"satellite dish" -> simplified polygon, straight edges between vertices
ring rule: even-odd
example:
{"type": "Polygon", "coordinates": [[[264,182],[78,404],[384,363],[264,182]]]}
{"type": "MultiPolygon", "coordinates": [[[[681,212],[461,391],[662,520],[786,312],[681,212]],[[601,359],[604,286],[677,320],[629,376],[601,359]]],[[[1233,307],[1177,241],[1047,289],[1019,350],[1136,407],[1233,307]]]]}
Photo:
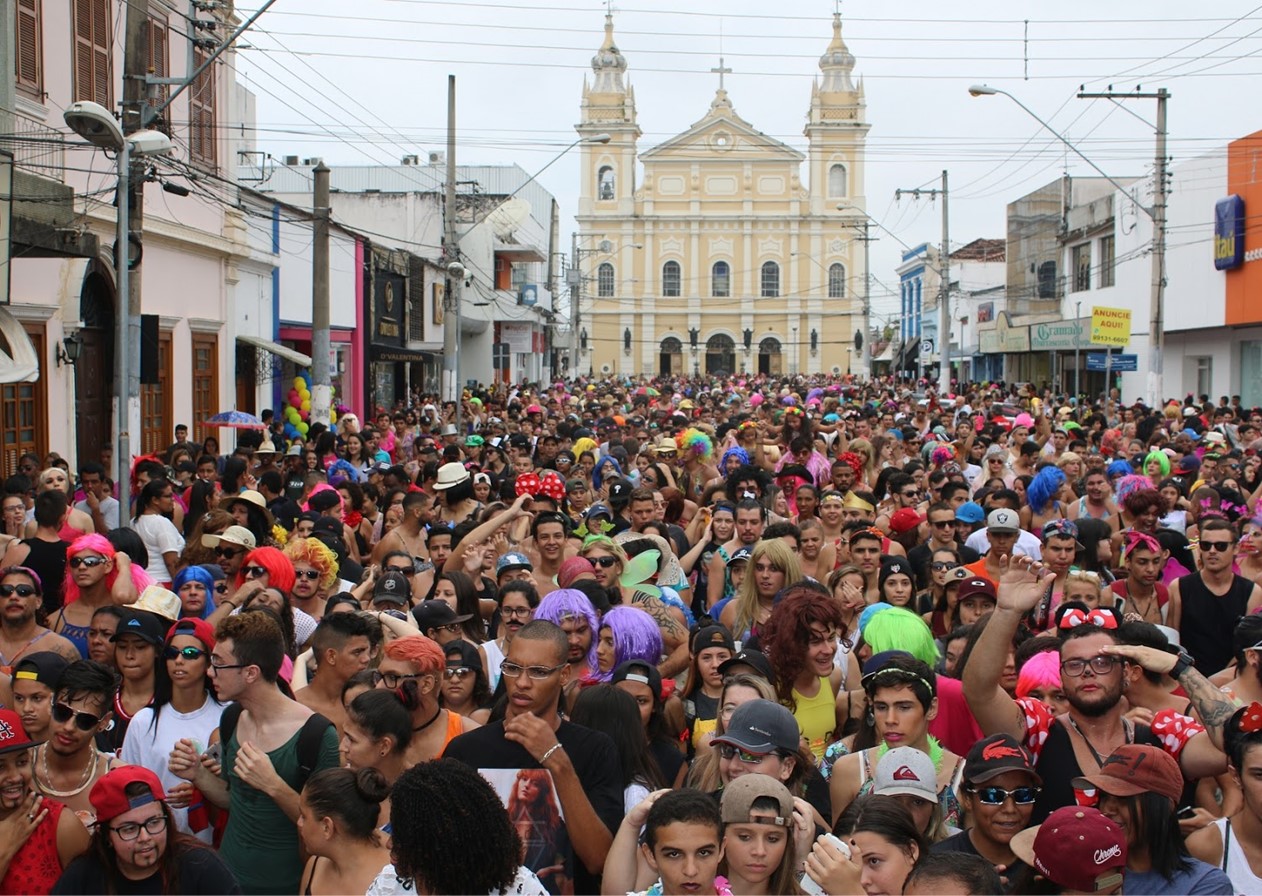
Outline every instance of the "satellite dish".
{"type": "Polygon", "coordinates": [[[487,215],[486,220],[499,240],[508,240],[512,235],[529,216],[531,211],[530,203],[519,197],[513,197],[504,202],[487,215]]]}

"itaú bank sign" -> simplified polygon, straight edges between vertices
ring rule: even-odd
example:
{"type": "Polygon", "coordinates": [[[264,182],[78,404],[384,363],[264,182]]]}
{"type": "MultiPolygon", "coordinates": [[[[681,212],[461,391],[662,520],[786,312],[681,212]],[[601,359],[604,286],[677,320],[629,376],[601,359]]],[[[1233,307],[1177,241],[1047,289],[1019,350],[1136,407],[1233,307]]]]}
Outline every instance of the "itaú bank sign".
{"type": "Polygon", "coordinates": [[[1238,268],[1246,261],[1256,260],[1247,256],[1258,254],[1257,250],[1245,253],[1245,203],[1241,196],[1234,194],[1220,200],[1215,204],[1214,217],[1213,251],[1215,268],[1219,270],[1232,270],[1238,268]]]}

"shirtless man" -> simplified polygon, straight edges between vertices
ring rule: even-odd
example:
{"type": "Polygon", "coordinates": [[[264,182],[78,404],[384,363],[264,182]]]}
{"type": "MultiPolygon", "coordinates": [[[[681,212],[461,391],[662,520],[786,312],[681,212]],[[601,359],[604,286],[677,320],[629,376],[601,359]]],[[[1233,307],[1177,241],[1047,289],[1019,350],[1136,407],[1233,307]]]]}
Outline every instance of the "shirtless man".
{"type": "Polygon", "coordinates": [[[372,656],[370,634],[372,622],[355,612],[328,614],[319,621],[310,641],[316,668],[309,684],[295,693],[295,699],[334,723],[340,736],[347,718],[342,699],[342,690],[348,678],[367,668],[372,656]]]}
{"type": "Polygon", "coordinates": [[[0,579],[0,664],[7,675],[22,656],[29,652],[54,652],[72,662],[81,658],[79,652],[70,641],[36,622],[36,617],[42,598],[42,588],[34,573],[24,568],[10,568],[0,579]]]}
{"type": "Polygon", "coordinates": [[[730,597],[734,591],[727,576],[727,559],[743,548],[751,548],[761,538],[766,522],[766,509],[754,499],[743,499],[735,506],[735,536],[713,553],[708,569],[707,606],[711,608],[726,596],[730,597]]]}

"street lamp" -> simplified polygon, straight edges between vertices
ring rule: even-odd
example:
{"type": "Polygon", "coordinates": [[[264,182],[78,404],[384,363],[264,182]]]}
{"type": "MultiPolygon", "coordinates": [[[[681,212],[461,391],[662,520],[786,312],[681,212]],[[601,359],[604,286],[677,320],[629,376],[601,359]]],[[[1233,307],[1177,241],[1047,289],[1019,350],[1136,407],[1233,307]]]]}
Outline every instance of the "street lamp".
{"type": "Polygon", "coordinates": [[[129,166],[132,158],[162,155],[171,152],[172,142],[167,135],[155,130],[141,130],[125,136],[117,122],[107,108],[90,100],[72,103],[63,114],[67,126],[94,146],[116,152],[117,182],[117,214],[115,250],[114,254],[116,306],[115,339],[115,419],[117,431],[117,445],[115,451],[119,506],[122,514],[128,514],[130,505],[130,426],[133,398],[137,403],[135,418],[139,418],[138,396],[130,395],[130,330],[132,323],[129,306],[130,284],[130,199],[129,166]]]}
{"type": "Polygon", "coordinates": [[[1166,228],[1165,213],[1165,112],[1164,99],[1167,95],[1163,89],[1158,95],[1163,101],[1159,107],[1157,131],[1157,155],[1155,168],[1154,205],[1146,206],[1134,199],[1131,191],[1105,172],[1064,136],[1055,130],[1014,95],[1004,90],[981,84],[974,84],[967,89],[973,97],[999,95],[1006,96],[1119,191],[1133,198],[1134,204],[1153,221],[1152,284],[1150,311],[1149,344],[1150,348],[1149,405],[1158,408],[1163,400],[1163,361],[1166,228]]]}

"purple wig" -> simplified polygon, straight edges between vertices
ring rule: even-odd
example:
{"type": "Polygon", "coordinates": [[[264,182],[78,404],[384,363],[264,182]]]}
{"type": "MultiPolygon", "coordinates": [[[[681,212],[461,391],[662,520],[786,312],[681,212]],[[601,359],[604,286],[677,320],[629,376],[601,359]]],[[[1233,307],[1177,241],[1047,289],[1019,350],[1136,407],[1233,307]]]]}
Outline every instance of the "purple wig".
{"type": "Polygon", "coordinates": [[[607,672],[596,671],[592,677],[594,681],[609,682],[614,672],[620,665],[629,660],[643,661],[655,667],[662,661],[663,643],[659,627],[651,615],[644,610],[634,606],[615,606],[606,613],[600,624],[600,629],[609,628],[613,638],[615,654],[611,669],[607,672]]]}
{"type": "Polygon", "coordinates": [[[590,600],[583,592],[576,589],[558,589],[545,595],[536,609],[534,619],[541,619],[561,626],[564,621],[578,617],[586,620],[591,630],[591,642],[586,661],[588,675],[594,675],[599,671],[596,651],[597,647],[600,618],[590,600]]]}

